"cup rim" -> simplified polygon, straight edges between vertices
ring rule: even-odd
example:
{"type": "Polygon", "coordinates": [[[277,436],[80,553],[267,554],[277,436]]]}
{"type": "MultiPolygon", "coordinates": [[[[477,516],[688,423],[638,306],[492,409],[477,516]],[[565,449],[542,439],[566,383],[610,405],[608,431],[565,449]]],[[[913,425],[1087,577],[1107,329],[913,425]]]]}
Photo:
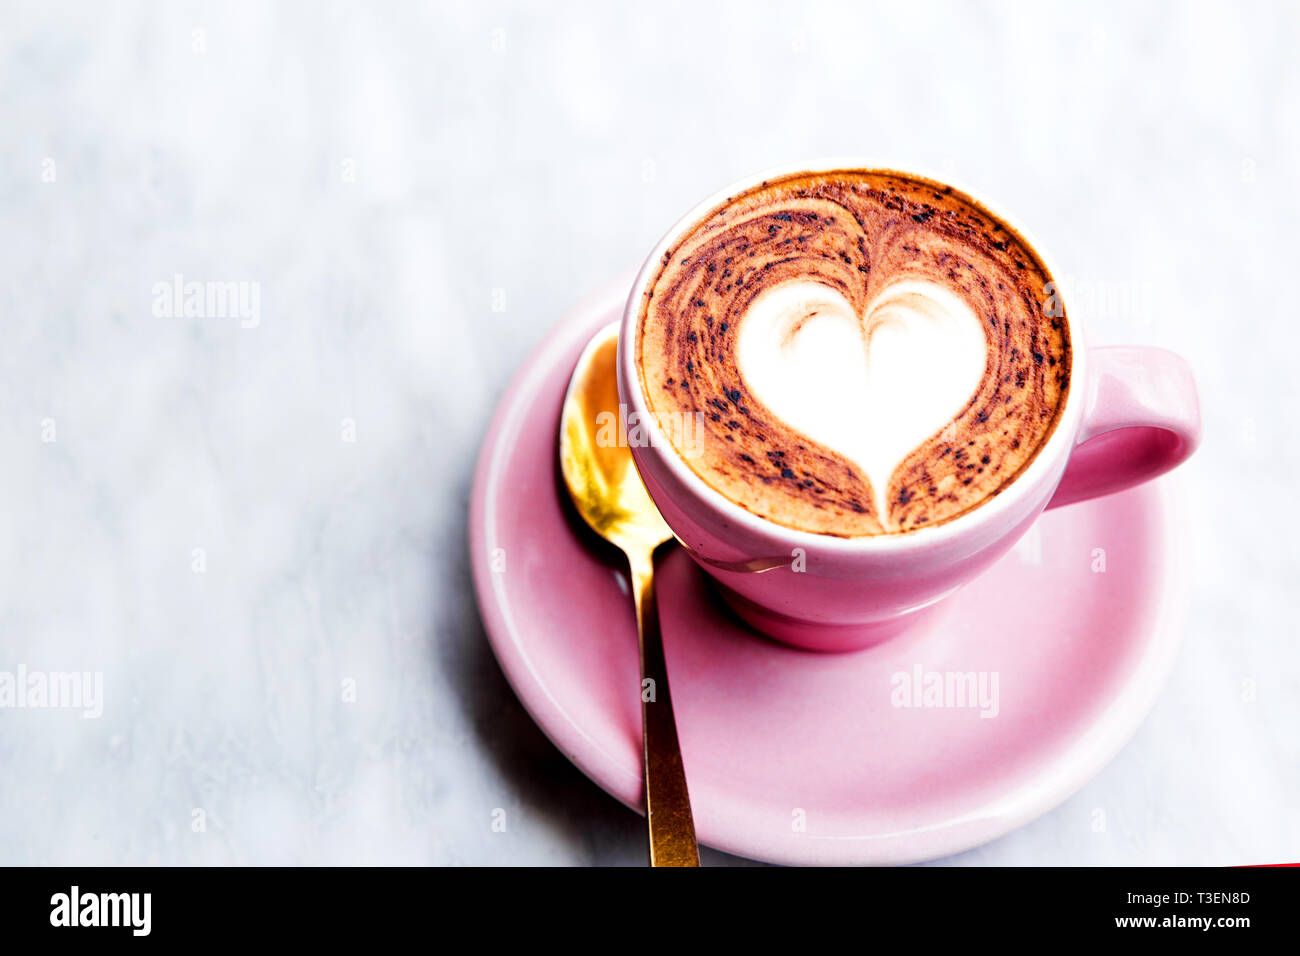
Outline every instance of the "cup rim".
{"type": "MultiPolygon", "coordinates": [[[[674,222],[641,265],[629,293],[619,331],[618,363],[630,411],[635,411],[650,440],[632,451],[655,454],[692,495],[736,524],[756,534],[776,537],[794,547],[854,555],[915,553],[963,537],[979,527],[994,524],[1020,505],[1026,492],[1042,482],[1074,446],[1087,390],[1086,351],[1081,328],[1071,313],[1054,259],[1020,221],[980,193],[954,178],[914,166],[848,156],[835,156],[771,167],[730,183],[701,201],[674,222]],[[895,174],[948,187],[1010,229],[1040,261],[1062,300],[1070,338],[1070,384],[1065,406],[1051,434],[1021,474],[999,492],[968,511],[946,521],[902,532],[844,537],[789,527],[755,514],[716,490],[685,462],[649,412],[635,357],[636,329],[645,288],[666,251],[711,210],[739,194],[772,179],[805,173],[826,173],[838,170],[895,174]]],[[[1048,492],[1041,505],[1051,500],[1048,492]]]]}

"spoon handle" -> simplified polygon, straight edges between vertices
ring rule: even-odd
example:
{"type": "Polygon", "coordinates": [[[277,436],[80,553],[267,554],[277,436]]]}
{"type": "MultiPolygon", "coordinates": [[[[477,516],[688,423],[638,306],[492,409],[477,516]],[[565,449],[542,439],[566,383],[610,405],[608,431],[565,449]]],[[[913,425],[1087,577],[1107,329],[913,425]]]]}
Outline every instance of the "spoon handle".
{"type": "Polygon", "coordinates": [[[651,866],[700,866],[699,856],[687,786],[673,713],[654,585],[654,552],[639,556],[629,555],[633,593],[636,601],[642,674],[641,685],[645,792],[651,866]]]}

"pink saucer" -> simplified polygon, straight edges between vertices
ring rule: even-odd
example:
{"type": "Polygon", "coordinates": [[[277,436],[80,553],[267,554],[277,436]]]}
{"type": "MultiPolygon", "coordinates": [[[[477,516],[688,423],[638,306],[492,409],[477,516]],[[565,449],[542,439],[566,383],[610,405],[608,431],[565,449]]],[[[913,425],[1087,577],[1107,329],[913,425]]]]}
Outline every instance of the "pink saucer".
{"type": "MultiPolygon", "coordinates": [[[[833,656],[790,649],[758,635],[730,613],[686,554],[675,550],[661,562],[658,587],[667,662],[699,839],[709,846],[751,858],[791,864],[896,864],[938,858],[990,841],[1056,806],[1098,772],[1131,736],[1155,700],[1178,646],[1179,629],[1167,618],[1174,572],[1158,482],[1125,493],[1048,512],[1013,551],[909,634],[864,651],[833,656]],[[997,715],[982,718],[981,707],[901,707],[894,704],[916,674],[983,673],[986,692],[997,674],[997,715]]],[[[497,411],[477,463],[469,532],[477,594],[489,639],[509,682],[543,732],[592,780],[633,809],[641,806],[639,675],[633,606],[617,556],[593,538],[570,509],[555,460],[560,405],[574,361],[590,335],[620,315],[631,276],[612,282],[567,315],[517,373],[497,411]]]]}

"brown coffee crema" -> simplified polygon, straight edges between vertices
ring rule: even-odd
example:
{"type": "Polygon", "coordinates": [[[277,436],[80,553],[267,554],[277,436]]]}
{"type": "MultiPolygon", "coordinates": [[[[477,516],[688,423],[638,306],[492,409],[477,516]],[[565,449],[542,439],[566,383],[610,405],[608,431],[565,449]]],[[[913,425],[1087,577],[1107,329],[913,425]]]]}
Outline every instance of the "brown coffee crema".
{"type": "Polygon", "coordinates": [[[679,454],[706,483],[749,512],[787,527],[845,537],[907,532],[953,519],[996,495],[1023,471],[1052,432],[1068,395],[1071,345],[1066,318],[1050,291],[1048,269],[1018,235],[970,198],[947,186],[891,172],[843,170],[801,174],[767,181],[720,204],[665,253],[643,297],[638,325],[636,360],[648,406],[659,420],[702,421],[703,427],[684,448],[680,429],[666,429],[679,454]],[[735,359],[736,332],[755,297],[776,285],[795,279],[817,281],[839,291],[861,317],[877,293],[899,279],[925,279],[961,296],[980,319],[988,345],[984,376],[967,405],[946,427],[922,442],[892,473],[885,497],[888,513],[882,518],[866,474],[855,463],[787,426],[748,390],[735,359]]]}

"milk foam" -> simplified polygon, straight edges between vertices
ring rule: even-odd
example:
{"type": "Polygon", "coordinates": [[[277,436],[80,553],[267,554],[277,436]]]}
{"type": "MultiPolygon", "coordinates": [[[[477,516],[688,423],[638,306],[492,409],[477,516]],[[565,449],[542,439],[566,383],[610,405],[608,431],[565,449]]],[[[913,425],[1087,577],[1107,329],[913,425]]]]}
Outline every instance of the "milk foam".
{"type": "Polygon", "coordinates": [[[745,313],[736,334],[735,361],[748,389],[786,425],[851,460],[863,469],[873,489],[881,522],[889,523],[886,499],[891,475],[910,453],[960,415],[981,383],[987,360],[987,342],[980,320],[963,299],[941,285],[921,279],[903,279],[890,284],[873,299],[862,318],[838,290],[811,280],[791,280],[760,293],[745,313]]]}

